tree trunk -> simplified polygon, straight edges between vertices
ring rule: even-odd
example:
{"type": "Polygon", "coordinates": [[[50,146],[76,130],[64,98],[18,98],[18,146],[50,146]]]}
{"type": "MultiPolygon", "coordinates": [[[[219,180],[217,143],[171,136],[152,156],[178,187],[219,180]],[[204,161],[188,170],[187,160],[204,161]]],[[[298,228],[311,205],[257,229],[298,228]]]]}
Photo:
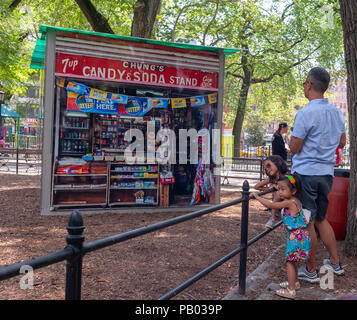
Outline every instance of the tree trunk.
{"type": "Polygon", "coordinates": [[[160,12],[161,8],[162,0],[139,0],[134,4],[133,9],[134,13],[131,30],[131,36],[135,37],[146,38],[152,38],[153,31],[156,23],[156,17],[160,12]]]}
{"type": "Polygon", "coordinates": [[[240,95],[239,98],[237,111],[235,119],[232,133],[234,137],[234,157],[239,157],[240,155],[240,140],[243,124],[245,114],[245,110],[247,101],[248,94],[250,86],[250,82],[247,78],[242,84],[240,91],[240,95]]]}
{"type": "Polygon", "coordinates": [[[350,174],[350,182],[348,208],[348,218],[345,243],[344,252],[348,255],[357,256],[357,219],[356,215],[357,205],[357,2],[349,0],[339,0],[340,6],[344,37],[345,59],[348,77],[347,82],[348,113],[349,113],[350,163],[351,167],[350,174]]]}
{"type": "MultiPolygon", "coordinates": [[[[242,130],[246,107],[247,99],[251,83],[252,71],[249,67],[247,53],[243,53],[241,58],[241,62],[244,74],[239,96],[237,111],[235,119],[232,133],[234,137],[234,157],[240,157],[240,138],[242,130]]],[[[248,50],[248,46],[244,45],[243,48],[248,50]]]]}
{"type": "Polygon", "coordinates": [[[109,24],[106,18],[98,12],[90,0],[75,0],[81,10],[90,24],[94,31],[98,32],[109,33],[114,34],[114,33],[109,24]]]}
{"type": "Polygon", "coordinates": [[[21,0],[13,0],[11,4],[9,6],[10,9],[14,9],[20,4],[21,0]]]}

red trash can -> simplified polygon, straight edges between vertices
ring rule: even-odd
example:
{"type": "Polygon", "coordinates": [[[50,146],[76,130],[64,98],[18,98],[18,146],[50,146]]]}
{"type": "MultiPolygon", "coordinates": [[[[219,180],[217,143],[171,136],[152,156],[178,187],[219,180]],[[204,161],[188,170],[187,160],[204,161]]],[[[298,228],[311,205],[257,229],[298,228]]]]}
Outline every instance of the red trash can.
{"type": "Polygon", "coordinates": [[[349,177],[350,169],[334,169],[334,176],[332,188],[328,196],[329,204],[326,216],[327,221],[328,221],[333,229],[335,234],[336,240],[344,240],[346,235],[347,216],[348,198],[349,181],[349,177]]]}

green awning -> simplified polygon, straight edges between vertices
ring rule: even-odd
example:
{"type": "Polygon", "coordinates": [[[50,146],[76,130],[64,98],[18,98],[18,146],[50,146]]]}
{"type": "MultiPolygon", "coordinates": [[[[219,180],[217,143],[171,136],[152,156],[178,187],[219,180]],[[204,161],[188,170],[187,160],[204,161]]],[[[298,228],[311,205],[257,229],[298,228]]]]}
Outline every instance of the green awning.
{"type": "Polygon", "coordinates": [[[41,38],[37,40],[32,56],[30,68],[35,69],[42,69],[44,68],[43,65],[45,54],[45,52],[46,40],[41,38]]]}
{"type": "Polygon", "coordinates": [[[57,32],[69,32],[81,34],[90,35],[123,40],[126,40],[144,43],[158,45],[194,50],[213,52],[218,53],[221,48],[226,56],[239,52],[244,51],[241,49],[227,48],[223,48],[206,46],[196,45],[181,43],[156,40],[150,39],[139,38],[126,36],[121,36],[113,34],[94,32],[82,30],[79,30],[57,27],[41,25],[39,29],[40,34],[41,32],[41,37],[37,41],[33,53],[30,67],[33,69],[42,69],[45,67],[43,65],[45,56],[46,34],[49,30],[57,32]]]}
{"type": "Polygon", "coordinates": [[[1,113],[2,117],[8,117],[17,118],[21,118],[21,114],[20,116],[17,112],[14,111],[4,104],[2,104],[1,107],[1,113]]]}

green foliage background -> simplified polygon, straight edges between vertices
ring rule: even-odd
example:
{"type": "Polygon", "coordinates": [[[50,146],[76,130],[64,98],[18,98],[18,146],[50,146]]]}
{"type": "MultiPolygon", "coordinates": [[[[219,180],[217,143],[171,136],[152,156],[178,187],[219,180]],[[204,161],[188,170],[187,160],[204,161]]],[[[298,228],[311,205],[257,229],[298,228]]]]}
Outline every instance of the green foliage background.
{"type": "MultiPolygon", "coordinates": [[[[248,61],[245,67],[250,71],[252,81],[271,77],[267,82],[252,82],[243,112],[244,120],[254,113],[265,123],[284,121],[292,123],[294,115],[294,105],[303,105],[302,83],[307,71],[311,66],[318,65],[328,68],[340,75],[344,73],[343,44],[342,30],[337,1],[331,0],[269,0],[232,1],[228,0],[163,0],[160,14],[157,19],[154,37],[161,40],[211,45],[222,47],[247,48],[246,56],[248,61]],[[334,11],[332,28],[322,28],[321,23],[325,18],[322,8],[327,5],[331,5],[334,11]],[[300,61],[298,65],[290,67],[295,63],[300,61]]],[[[0,5],[0,89],[7,92],[9,96],[15,93],[23,94],[29,78],[33,77],[33,70],[29,69],[31,54],[38,35],[39,25],[51,25],[78,29],[91,30],[90,25],[74,0],[24,0],[14,9],[10,9],[11,0],[1,0],[0,5]]],[[[237,115],[244,71],[241,59],[243,54],[235,54],[226,60],[226,81],[224,107],[226,124],[232,126],[237,115]]],[[[92,4],[108,21],[114,32],[121,35],[130,35],[135,0],[91,0],[92,4]]],[[[243,130],[247,127],[244,121],[243,130]]]]}

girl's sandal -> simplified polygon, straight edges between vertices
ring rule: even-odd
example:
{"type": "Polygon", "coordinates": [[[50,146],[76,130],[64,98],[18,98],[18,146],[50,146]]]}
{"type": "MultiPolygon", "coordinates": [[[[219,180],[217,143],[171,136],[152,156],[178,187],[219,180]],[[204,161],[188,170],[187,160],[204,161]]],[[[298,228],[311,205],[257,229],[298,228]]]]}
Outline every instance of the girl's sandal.
{"type": "MultiPolygon", "coordinates": [[[[286,281],[287,282],[283,282],[279,284],[281,288],[285,289],[289,287],[289,283],[286,281]]],[[[295,285],[295,290],[299,290],[300,288],[301,287],[299,282],[296,282],[295,285]]]]}
{"type": "Polygon", "coordinates": [[[296,298],[296,294],[295,290],[291,290],[288,288],[284,288],[286,289],[280,289],[275,292],[277,295],[282,297],[290,299],[294,299],[296,298]]]}

